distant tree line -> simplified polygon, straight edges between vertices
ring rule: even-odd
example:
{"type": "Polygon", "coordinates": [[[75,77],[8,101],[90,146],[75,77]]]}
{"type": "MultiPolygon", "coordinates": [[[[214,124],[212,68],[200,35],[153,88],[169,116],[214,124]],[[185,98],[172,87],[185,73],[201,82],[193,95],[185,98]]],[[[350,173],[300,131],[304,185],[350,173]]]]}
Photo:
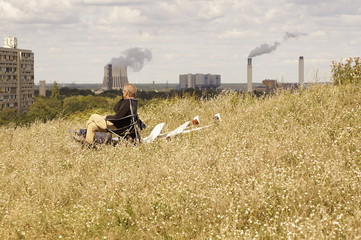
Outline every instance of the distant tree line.
{"type": "MultiPolygon", "coordinates": [[[[0,111],[0,126],[9,124],[18,125],[24,125],[29,124],[37,120],[45,122],[53,119],[57,117],[66,117],[74,113],[90,111],[94,109],[100,109],[104,111],[111,111],[116,102],[122,95],[122,90],[117,90],[105,91],[97,95],[89,89],[74,89],[67,87],[59,88],[56,82],[53,85],[51,90],[46,90],[46,96],[39,96],[38,90],[35,94],[36,97],[34,102],[29,108],[27,114],[17,114],[15,109],[7,108],[0,111]]],[[[140,106],[146,104],[148,100],[164,99],[176,97],[192,97],[197,99],[204,98],[210,98],[216,96],[220,91],[212,89],[208,90],[188,89],[183,90],[157,91],[147,91],[139,90],[137,96],[140,106]]]]}
{"type": "Polygon", "coordinates": [[[111,98],[100,96],[96,96],[91,90],[73,89],[67,88],[67,87],[59,89],[58,84],[55,82],[51,90],[47,91],[46,96],[39,96],[38,93],[33,103],[29,108],[27,114],[17,114],[15,109],[7,108],[0,111],[0,126],[8,124],[21,125],[30,124],[36,120],[45,122],[58,117],[66,117],[73,113],[99,108],[108,110],[113,102],[111,98]]]}
{"type": "MultiPolygon", "coordinates": [[[[82,96],[95,95],[95,93],[89,89],[81,89],[65,87],[63,87],[59,89],[59,95],[66,96],[66,97],[73,96],[77,96],[81,95],[82,96]]],[[[52,90],[46,90],[46,97],[50,97],[52,93],[52,90]]],[[[35,96],[39,96],[39,90],[35,90],[35,96]]],[[[56,84],[57,86],[57,83],[53,83],[56,84]]]]}

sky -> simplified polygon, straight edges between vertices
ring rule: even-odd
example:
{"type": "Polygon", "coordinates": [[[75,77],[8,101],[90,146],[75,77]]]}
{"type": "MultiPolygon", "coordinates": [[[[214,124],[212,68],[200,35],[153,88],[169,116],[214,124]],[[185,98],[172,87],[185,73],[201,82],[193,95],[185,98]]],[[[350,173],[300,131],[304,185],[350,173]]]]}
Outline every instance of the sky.
{"type": "Polygon", "coordinates": [[[179,83],[179,74],[196,73],[208,73],[221,75],[222,83],[247,83],[247,57],[252,56],[254,82],[260,82],[265,79],[275,79],[281,82],[298,82],[298,58],[304,56],[305,72],[305,82],[331,81],[331,62],[361,55],[361,1],[357,0],[35,0],[0,0],[0,39],[10,36],[17,37],[19,49],[31,49],[35,55],[35,83],[45,79],[47,83],[102,83],[104,74],[104,66],[115,60],[130,61],[128,69],[128,78],[130,83],[179,83]]]}

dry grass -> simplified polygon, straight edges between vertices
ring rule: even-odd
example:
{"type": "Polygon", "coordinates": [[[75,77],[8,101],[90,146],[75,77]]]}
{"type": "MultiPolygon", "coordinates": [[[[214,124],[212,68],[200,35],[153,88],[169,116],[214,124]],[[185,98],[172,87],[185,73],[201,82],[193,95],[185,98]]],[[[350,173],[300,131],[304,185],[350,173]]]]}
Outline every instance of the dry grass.
{"type": "Polygon", "coordinates": [[[170,130],[196,115],[200,116],[202,124],[210,124],[213,114],[220,112],[223,120],[220,124],[207,130],[181,135],[169,141],[163,140],[137,146],[105,146],[97,150],[82,149],[69,138],[68,130],[82,127],[85,121],[58,120],[46,123],[36,123],[28,128],[0,128],[0,239],[361,239],[361,88],[354,86],[316,86],[298,93],[280,92],[275,96],[260,100],[231,93],[223,95],[213,100],[198,102],[190,98],[169,100],[140,109],[140,116],[149,125],[144,135],[148,134],[151,127],[160,122],[166,122],[166,130],[170,130]]]}

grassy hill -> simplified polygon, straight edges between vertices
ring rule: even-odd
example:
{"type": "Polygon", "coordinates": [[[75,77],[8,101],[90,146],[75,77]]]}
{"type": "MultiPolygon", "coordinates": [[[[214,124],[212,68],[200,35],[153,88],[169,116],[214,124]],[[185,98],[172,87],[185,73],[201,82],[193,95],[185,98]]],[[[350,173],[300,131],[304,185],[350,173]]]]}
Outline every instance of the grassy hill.
{"type": "Polygon", "coordinates": [[[202,125],[211,124],[214,113],[221,113],[222,121],[213,127],[201,131],[184,134],[170,140],[158,140],[152,144],[107,146],[96,149],[83,149],[72,140],[68,130],[84,127],[86,114],[75,116],[70,120],[60,119],[46,123],[36,123],[28,127],[2,127],[0,133],[0,239],[361,239],[361,90],[360,86],[313,86],[298,93],[280,92],[273,96],[259,99],[233,93],[226,93],[210,100],[196,101],[190,97],[186,98],[154,101],[139,110],[141,118],[148,126],[143,135],[147,135],[158,122],[166,122],[165,130],[171,130],[198,114],[202,125]]]}

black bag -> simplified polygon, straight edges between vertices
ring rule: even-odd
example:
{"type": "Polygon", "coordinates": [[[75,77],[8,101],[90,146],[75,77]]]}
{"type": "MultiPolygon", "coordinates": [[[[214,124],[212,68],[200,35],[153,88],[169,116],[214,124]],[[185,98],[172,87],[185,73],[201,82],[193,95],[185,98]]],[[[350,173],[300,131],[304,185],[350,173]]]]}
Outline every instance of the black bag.
{"type": "Polygon", "coordinates": [[[94,142],[96,143],[105,144],[109,144],[111,143],[112,137],[110,133],[98,132],[96,132],[95,137],[95,138],[94,142]]]}
{"type": "MultiPolygon", "coordinates": [[[[112,139],[112,137],[110,133],[100,132],[96,132],[94,142],[97,143],[104,144],[102,143],[109,144],[110,144],[112,139]]],[[[81,136],[86,137],[87,129],[80,129],[78,135],[81,136]]]]}

